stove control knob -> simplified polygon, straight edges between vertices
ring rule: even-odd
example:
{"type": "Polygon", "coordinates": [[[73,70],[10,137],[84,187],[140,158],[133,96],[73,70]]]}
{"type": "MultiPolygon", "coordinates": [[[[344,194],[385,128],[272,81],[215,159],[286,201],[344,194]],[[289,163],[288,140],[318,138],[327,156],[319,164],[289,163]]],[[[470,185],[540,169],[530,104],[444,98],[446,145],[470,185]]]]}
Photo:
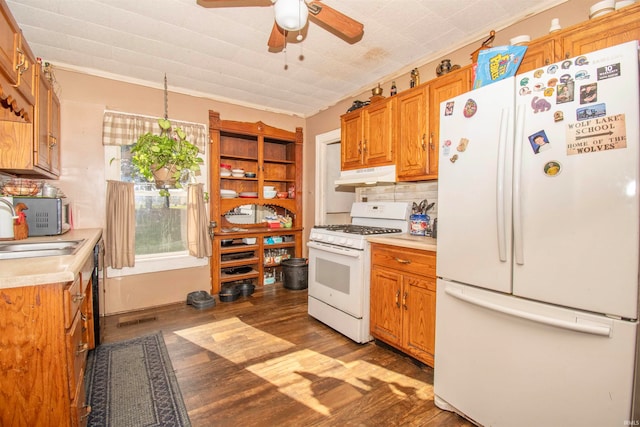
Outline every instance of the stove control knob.
{"type": "Polygon", "coordinates": [[[346,239],[345,246],[349,247],[353,247],[354,245],[354,240],[352,239],[346,239]]]}
{"type": "Polygon", "coordinates": [[[349,240],[343,237],[344,238],[339,238],[337,242],[337,244],[343,245],[343,246],[347,245],[347,243],[349,240]]]}
{"type": "Polygon", "coordinates": [[[330,243],[334,241],[335,240],[334,236],[328,236],[327,238],[327,242],[331,242],[330,243]]]}

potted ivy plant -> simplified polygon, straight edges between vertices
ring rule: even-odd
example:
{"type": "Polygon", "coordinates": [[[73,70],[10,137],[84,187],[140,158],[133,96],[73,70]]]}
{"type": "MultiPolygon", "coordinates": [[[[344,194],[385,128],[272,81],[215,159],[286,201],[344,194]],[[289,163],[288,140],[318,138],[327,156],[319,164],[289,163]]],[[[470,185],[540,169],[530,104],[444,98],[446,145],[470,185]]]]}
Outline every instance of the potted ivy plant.
{"type": "Polygon", "coordinates": [[[186,133],[179,126],[172,131],[170,120],[161,118],[157,120],[161,130],[160,136],[148,132],[141,136],[133,146],[131,150],[132,156],[131,160],[133,165],[143,177],[150,181],[155,181],[156,188],[160,189],[160,195],[169,196],[168,188],[181,188],[180,180],[187,171],[194,172],[200,171],[200,166],[203,162],[202,158],[198,156],[199,152],[195,145],[186,140],[186,133]]]}

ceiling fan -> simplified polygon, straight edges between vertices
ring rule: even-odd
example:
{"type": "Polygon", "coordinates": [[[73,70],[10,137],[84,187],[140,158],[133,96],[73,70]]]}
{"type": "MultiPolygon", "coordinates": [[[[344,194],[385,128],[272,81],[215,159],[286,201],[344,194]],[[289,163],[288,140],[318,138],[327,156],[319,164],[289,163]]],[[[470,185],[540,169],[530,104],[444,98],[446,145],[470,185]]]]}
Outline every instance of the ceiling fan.
{"type": "MultiPolygon", "coordinates": [[[[275,20],[267,45],[270,51],[280,51],[286,46],[287,33],[299,32],[306,26],[308,18],[331,33],[352,44],[360,40],[363,34],[363,24],[326,5],[320,1],[302,0],[196,0],[199,5],[205,7],[253,6],[262,6],[274,4],[275,20]]],[[[302,35],[298,34],[297,40],[302,40],[302,35]]]]}

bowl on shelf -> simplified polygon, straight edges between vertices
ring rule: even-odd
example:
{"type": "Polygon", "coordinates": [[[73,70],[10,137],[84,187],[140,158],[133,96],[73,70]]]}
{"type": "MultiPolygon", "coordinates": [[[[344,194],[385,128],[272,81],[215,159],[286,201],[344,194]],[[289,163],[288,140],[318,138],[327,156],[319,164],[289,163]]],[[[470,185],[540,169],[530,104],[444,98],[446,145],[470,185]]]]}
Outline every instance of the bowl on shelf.
{"type": "Polygon", "coordinates": [[[254,172],[245,172],[245,177],[250,178],[254,178],[256,177],[256,173],[254,172]]]}
{"type": "Polygon", "coordinates": [[[231,171],[231,175],[234,177],[244,177],[244,173],[245,173],[243,169],[232,169],[231,171]]]}
{"type": "Polygon", "coordinates": [[[288,198],[288,192],[280,192],[280,191],[276,193],[276,197],[282,199],[284,199],[288,198]]]}
{"type": "Polygon", "coordinates": [[[264,198],[269,199],[275,198],[277,193],[275,190],[264,190],[263,193],[264,198]]]}
{"type": "Polygon", "coordinates": [[[275,186],[263,186],[263,190],[268,191],[275,191],[275,186]]]}

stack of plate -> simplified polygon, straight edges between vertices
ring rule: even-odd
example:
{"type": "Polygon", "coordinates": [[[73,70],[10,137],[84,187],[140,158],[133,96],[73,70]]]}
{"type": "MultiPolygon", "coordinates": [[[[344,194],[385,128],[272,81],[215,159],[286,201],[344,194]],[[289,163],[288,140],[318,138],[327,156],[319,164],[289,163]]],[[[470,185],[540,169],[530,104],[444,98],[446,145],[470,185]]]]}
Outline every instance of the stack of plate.
{"type": "Polygon", "coordinates": [[[258,193],[256,192],[243,192],[239,193],[239,195],[240,198],[256,198],[258,197],[258,193]]]}
{"type": "Polygon", "coordinates": [[[239,195],[235,192],[237,191],[222,189],[220,190],[221,198],[226,199],[235,198],[239,195]]]}

